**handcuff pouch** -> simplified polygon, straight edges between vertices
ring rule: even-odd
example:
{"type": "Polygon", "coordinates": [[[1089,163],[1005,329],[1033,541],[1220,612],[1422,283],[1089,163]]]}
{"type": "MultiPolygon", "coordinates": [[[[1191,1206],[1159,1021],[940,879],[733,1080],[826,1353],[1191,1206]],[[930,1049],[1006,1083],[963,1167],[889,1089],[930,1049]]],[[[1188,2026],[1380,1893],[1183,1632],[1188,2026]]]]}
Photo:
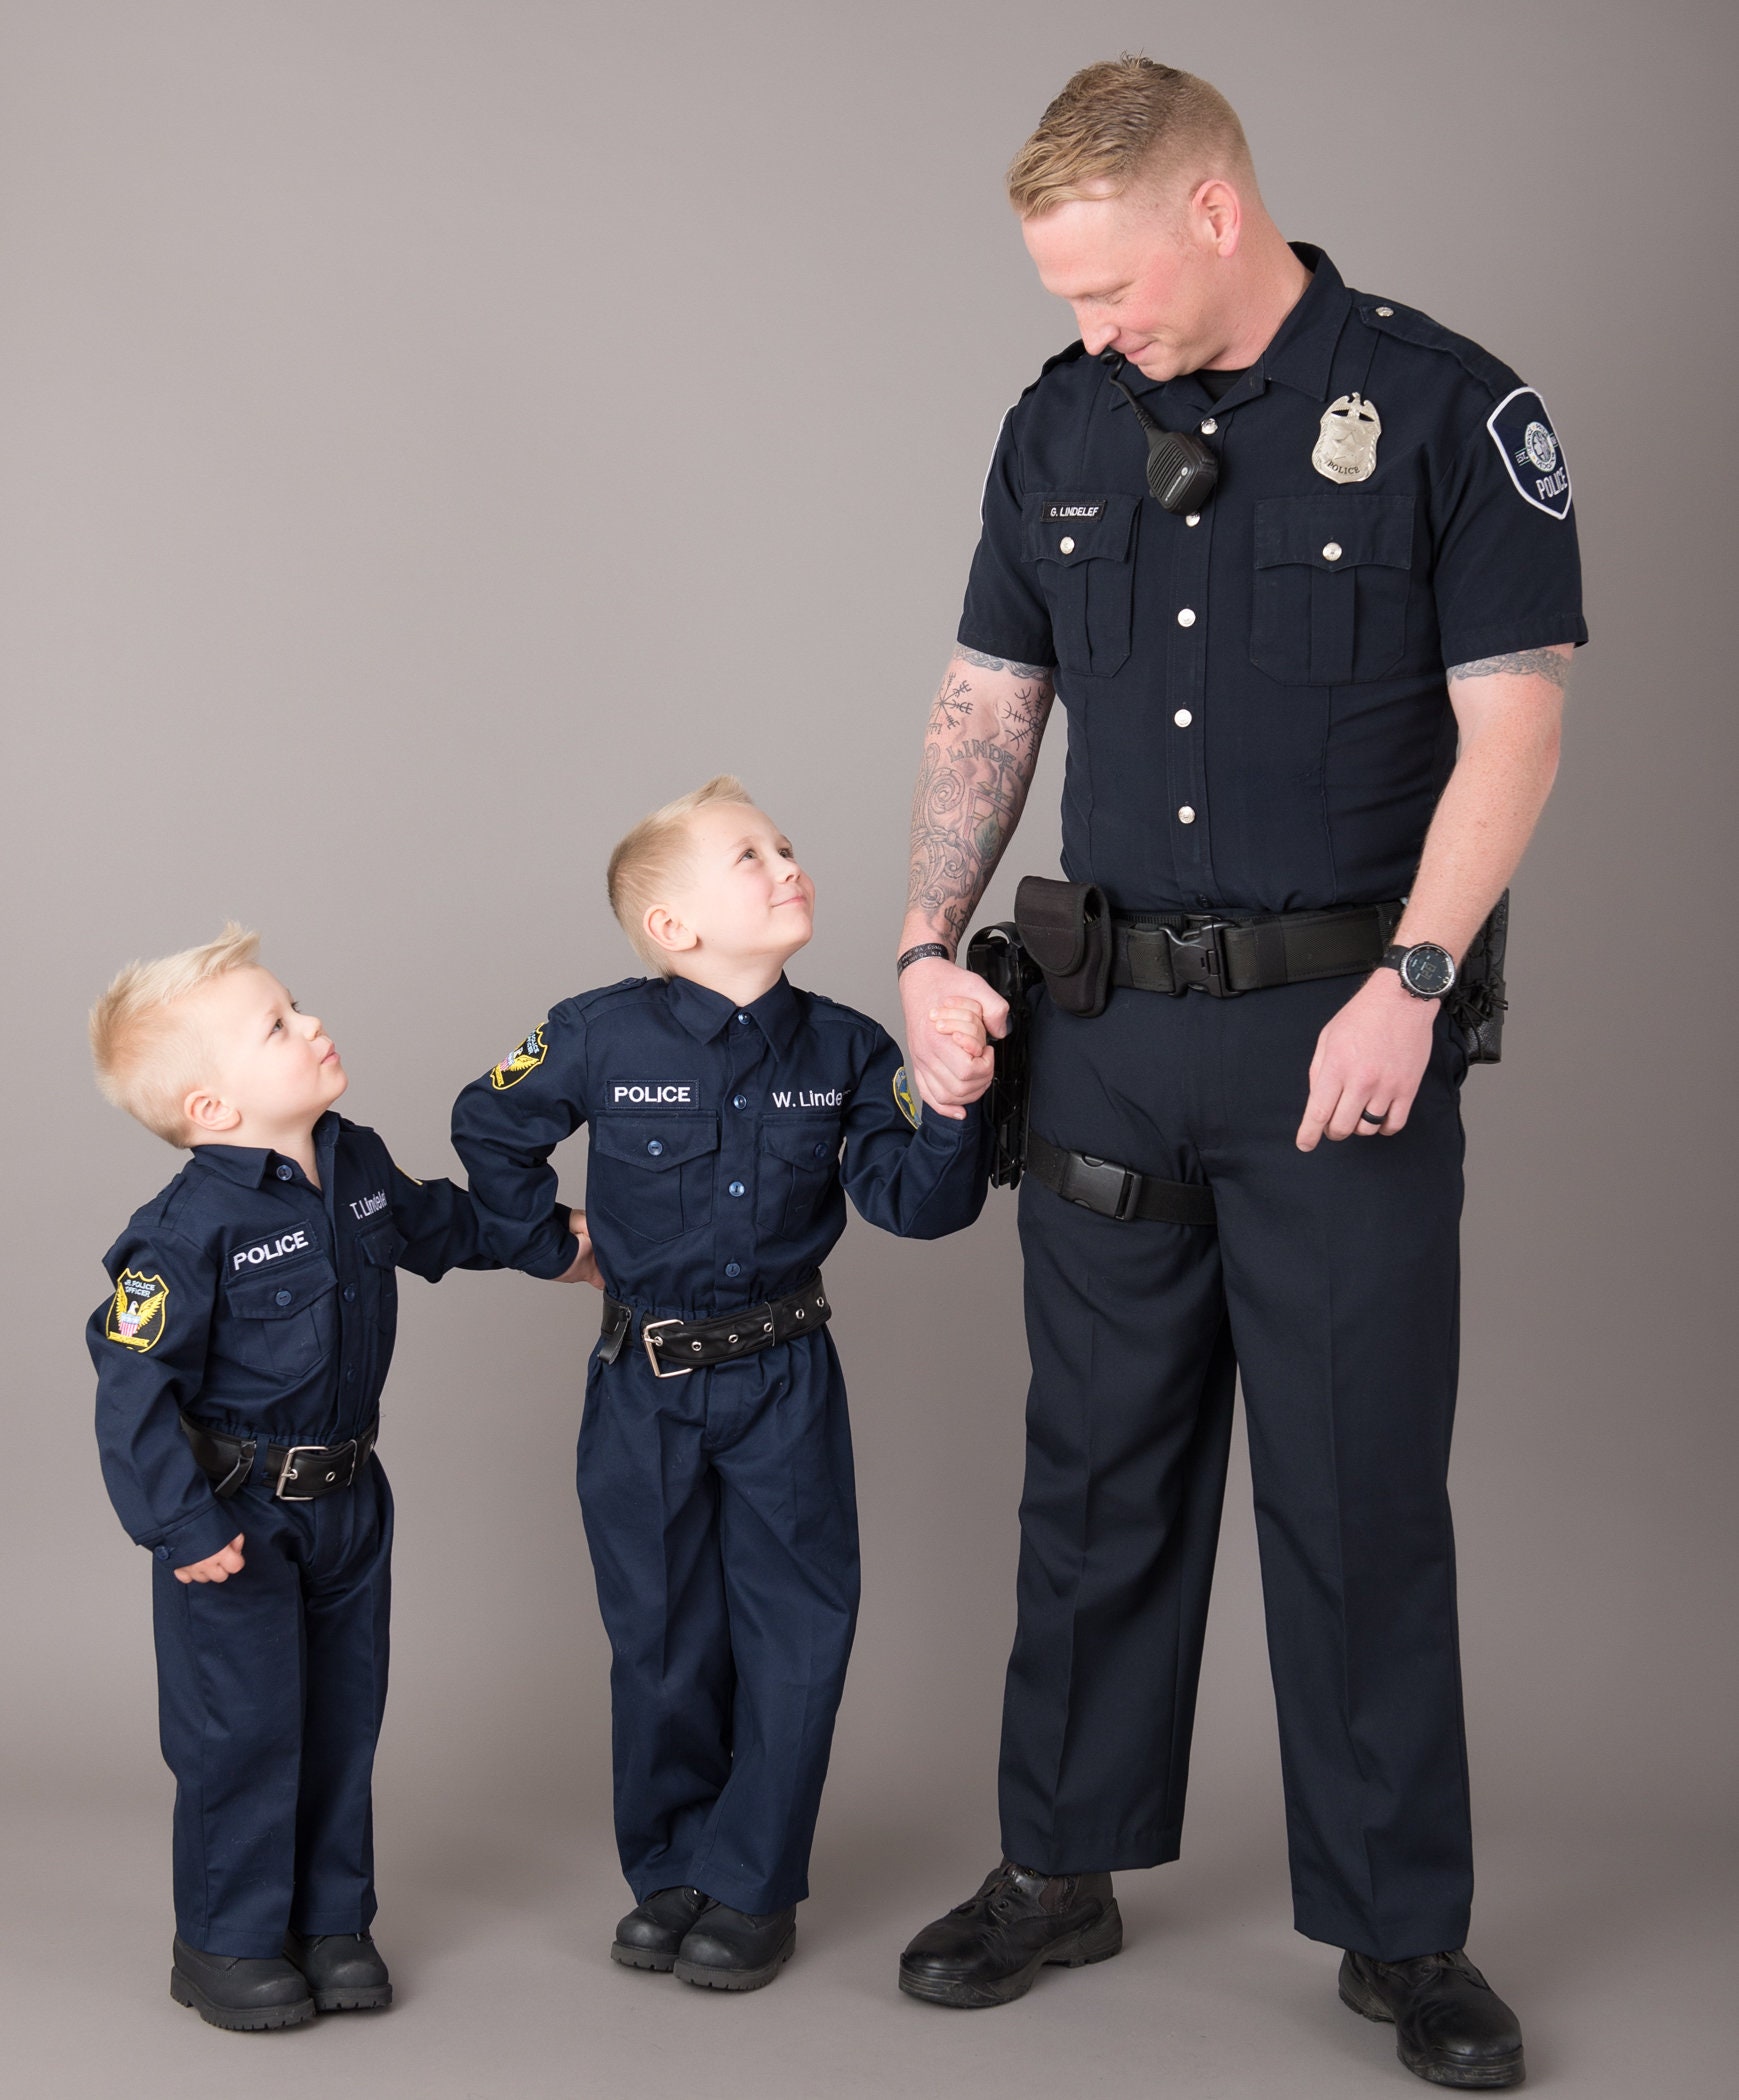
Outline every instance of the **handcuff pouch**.
{"type": "Polygon", "coordinates": [[[1016,891],[1015,921],[1027,953],[1042,972],[1051,1000],[1061,1011],[1088,1019],[1102,1013],[1108,1001],[1113,950],[1113,932],[1110,908],[1103,890],[1097,885],[1027,875],[1016,891]]]}

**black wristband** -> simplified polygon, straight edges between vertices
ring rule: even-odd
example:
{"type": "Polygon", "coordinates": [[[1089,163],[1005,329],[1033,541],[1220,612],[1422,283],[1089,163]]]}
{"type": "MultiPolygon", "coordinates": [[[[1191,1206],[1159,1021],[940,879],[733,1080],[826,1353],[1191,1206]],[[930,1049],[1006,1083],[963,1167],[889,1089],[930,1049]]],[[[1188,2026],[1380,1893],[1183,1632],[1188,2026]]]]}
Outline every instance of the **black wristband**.
{"type": "Polygon", "coordinates": [[[896,963],[896,975],[902,974],[907,967],[922,959],[937,958],[953,961],[952,951],[943,943],[931,942],[913,946],[899,956],[896,963]]]}

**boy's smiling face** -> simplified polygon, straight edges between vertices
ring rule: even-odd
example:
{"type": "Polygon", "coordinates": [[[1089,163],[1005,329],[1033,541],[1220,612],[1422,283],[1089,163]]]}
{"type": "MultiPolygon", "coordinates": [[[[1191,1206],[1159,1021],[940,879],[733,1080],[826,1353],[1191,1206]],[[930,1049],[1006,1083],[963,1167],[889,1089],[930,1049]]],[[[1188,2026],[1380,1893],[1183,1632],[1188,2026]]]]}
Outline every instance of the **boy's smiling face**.
{"type": "Polygon", "coordinates": [[[197,1141],[215,1141],[282,1148],[314,1123],[343,1093],[349,1081],[336,1049],[318,1017],[299,1011],[288,992],[269,971],[254,965],[225,972],[187,995],[186,1022],[201,1042],[206,1081],[188,1096],[186,1112],[197,1141]]]}
{"type": "Polygon", "coordinates": [[[781,965],[810,939],[813,929],[814,884],[798,863],[790,842],[761,810],[745,803],[721,802],[701,806],[687,821],[688,846],[681,875],[665,901],[647,913],[648,929],[682,974],[690,974],[685,964],[703,954],[721,965],[781,965]]]}

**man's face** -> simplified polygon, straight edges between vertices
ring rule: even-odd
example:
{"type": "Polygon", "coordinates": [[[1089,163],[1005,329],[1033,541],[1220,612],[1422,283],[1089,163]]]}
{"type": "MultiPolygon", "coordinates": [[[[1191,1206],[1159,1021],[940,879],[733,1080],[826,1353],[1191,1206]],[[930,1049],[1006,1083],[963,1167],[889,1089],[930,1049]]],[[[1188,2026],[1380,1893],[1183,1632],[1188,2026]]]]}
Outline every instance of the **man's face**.
{"type": "Polygon", "coordinates": [[[784,960],[808,942],[813,930],[814,885],[799,865],[790,842],[762,811],[742,803],[705,804],[689,819],[689,849],[684,876],[667,901],[667,908],[698,937],[704,950],[730,961],[784,960]]]}
{"type": "Polygon", "coordinates": [[[348,1080],[336,1048],[317,1017],[300,1012],[284,987],[265,968],[250,966],[224,973],[188,995],[188,1021],[204,1048],[208,1090],[240,1114],[249,1141],[272,1143],[276,1135],[303,1131],[344,1093],[348,1080]]]}
{"type": "Polygon", "coordinates": [[[1116,350],[1150,379],[1165,380],[1200,367],[1224,348],[1221,230],[1195,198],[1169,198],[1138,188],[1122,195],[1076,199],[1022,223],[1023,236],[1045,289],[1071,305],[1088,354],[1116,350]]]}

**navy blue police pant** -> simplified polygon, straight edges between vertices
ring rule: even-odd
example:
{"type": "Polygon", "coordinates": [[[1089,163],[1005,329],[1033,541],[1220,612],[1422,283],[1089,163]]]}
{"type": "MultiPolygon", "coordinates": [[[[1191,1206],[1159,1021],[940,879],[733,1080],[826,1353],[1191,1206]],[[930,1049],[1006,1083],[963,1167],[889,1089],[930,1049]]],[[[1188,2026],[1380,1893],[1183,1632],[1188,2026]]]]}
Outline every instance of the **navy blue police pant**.
{"type": "Polygon", "coordinates": [[[1006,1856],[1051,1874],[1151,1866],[1177,1856],[1202,1643],[1227,1465],[1235,1377],[1244,1394],[1272,1678],[1277,1701],[1296,1926],[1307,1936],[1390,1960],[1464,1944],[1472,1893],[1448,1466],[1457,1370],[1462,1055],[1440,1015],[1429,1067],[1403,1132],[1295,1149],[1317,1034],[1357,986],[1344,978],[1220,1000],[1119,989],[1097,1019],[1064,1016],[1041,994],[1035,1005],[1032,1126],[1057,1144],[1213,1190],[1218,1228],[1114,1221],[1069,1204],[1028,1177],[1019,1194],[1032,1377],[1015,1642],[1006,1687],[999,1798],[1006,1856]]]}
{"type": "Polygon", "coordinates": [[[635,1342],[611,1365],[593,1355],[578,1448],[578,1485],[603,1620],[611,1643],[615,1823],[623,1871],[637,1901],[666,1886],[692,1886],[739,1910],[765,1914],[806,1897],[808,1858],[857,1616],[859,1569],[855,1493],[845,1389],[831,1338],[823,1331],[727,1364],[659,1380],[635,1342]]]}
{"type": "Polygon", "coordinates": [[[305,1504],[280,1501],[259,1481],[245,1486],[225,1505],[244,1540],[245,1569],[220,1584],[181,1584],[168,1564],[153,1562],[161,1747],[176,1780],[173,1861],[177,1931],[185,1942],[212,1953],[259,1958],[281,1955],[286,1928],[306,1936],[367,1931],[374,1915],[371,1777],[387,1682],[392,1499],[378,1460],[371,1460],[353,1486],[305,1504]]]}

